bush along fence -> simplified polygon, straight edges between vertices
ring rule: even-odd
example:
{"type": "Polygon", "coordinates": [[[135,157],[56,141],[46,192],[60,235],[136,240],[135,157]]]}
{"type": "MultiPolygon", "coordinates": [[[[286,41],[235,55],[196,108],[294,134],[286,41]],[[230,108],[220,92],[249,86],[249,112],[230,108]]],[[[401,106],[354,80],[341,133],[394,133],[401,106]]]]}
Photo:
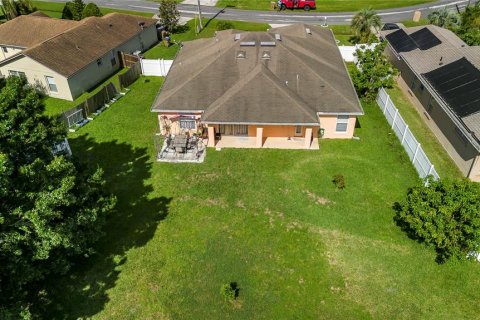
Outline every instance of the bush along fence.
{"type": "Polygon", "coordinates": [[[73,132],[87,123],[112,103],[119,99],[122,95],[117,89],[114,84],[110,82],[96,93],[80,104],[64,112],[60,115],[60,119],[64,122],[69,131],[73,132]]]}
{"type": "Polygon", "coordinates": [[[436,180],[440,178],[434,167],[423,150],[419,142],[415,138],[408,126],[391,100],[387,92],[381,87],[376,100],[392,129],[401,142],[401,144],[405,149],[412,163],[422,179],[430,175],[436,180]]]}

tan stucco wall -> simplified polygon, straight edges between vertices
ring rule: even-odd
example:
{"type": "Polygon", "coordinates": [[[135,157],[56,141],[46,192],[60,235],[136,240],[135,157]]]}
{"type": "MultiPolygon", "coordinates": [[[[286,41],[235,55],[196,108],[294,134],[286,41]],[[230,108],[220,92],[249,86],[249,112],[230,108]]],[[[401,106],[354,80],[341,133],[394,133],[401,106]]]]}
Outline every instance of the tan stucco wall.
{"type": "Polygon", "coordinates": [[[131,53],[135,51],[147,49],[157,42],[157,35],[155,26],[154,25],[144,29],[142,33],[138,35],[101,57],[102,63],[100,67],[95,60],[85,68],[72,76],[68,80],[73,98],[76,98],[85,92],[88,91],[110,76],[117,71],[120,67],[118,52],[122,52],[131,53]],[[116,63],[113,67],[110,60],[115,57],[116,63]]]}
{"type": "Polygon", "coordinates": [[[21,49],[14,47],[4,46],[0,46],[0,61],[2,61],[6,59],[23,51],[23,49],[21,49]],[[3,47],[7,48],[7,52],[4,52],[3,48],[1,47],[3,47]]]}
{"type": "MultiPolygon", "coordinates": [[[[323,138],[328,139],[349,139],[353,137],[356,121],[356,117],[354,116],[349,117],[347,128],[347,132],[336,132],[336,128],[337,118],[336,116],[320,116],[319,119],[320,124],[320,128],[324,129],[324,133],[323,138]]],[[[313,134],[316,135],[316,133],[314,130],[313,134]]]]}
{"type": "Polygon", "coordinates": [[[73,100],[69,88],[67,79],[63,76],[53,71],[39,63],[28,57],[22,56],[5,65],[0,67],[0,72],[4,75],[9,76],[9,70],[19,71],[24,72],[29,83],[34,84],[38,83],[45,89],[47,94],[53,97],[62,99],[73,100]],[[45,76],[53,77],[56,83],[58,91],[57,93],[49,91],[45,76]]]}
{"type": "Polygon", "coordinates": [[[181,115],[177,113],[158,113],[157,115],[158,119],[160,132],[163,135],[168,134],[175,134],[186,133],[187,130],[191,134],[196,133],[201,130],[201,126],[200,121],[201,113],[195,114],[184,114],[184,116],[191,117],[196,117],[196,128],[189,130],[181,129],[179,124],[178,117],[181,115]]]}
{"type": "Polygon", "coordinates": [[[480,182],[480,154],[479,157],[478,155],[473,163],[470,171],[468,177],[469,178],[473,181],[480,182]]]}
{"type": "MultiPolygon", "coordinates": [[[[264,138],[272,137],[304,137],[307,128],[312,128],[313,136],[317,137],[319,126],[302,126],[302,131],[301,135],[295,135],[295,126],[287,125],[248,125],[248,137],[256,137],[257,133],[257,128],[263,128],[262,132],[264,138]]],[[[219,126],[215,124],[212,124],[208,127],[215,127],[215,132],[219,132],[219,126]]]]}

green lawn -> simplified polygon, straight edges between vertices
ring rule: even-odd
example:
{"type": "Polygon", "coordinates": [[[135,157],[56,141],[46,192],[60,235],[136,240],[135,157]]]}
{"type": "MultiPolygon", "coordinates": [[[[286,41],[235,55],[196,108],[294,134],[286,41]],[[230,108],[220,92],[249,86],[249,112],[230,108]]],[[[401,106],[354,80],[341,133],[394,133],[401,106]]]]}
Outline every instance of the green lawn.
{"type": "Polygon", "coordinates": [[[419,20],[421,21],[416,22],[412,20],[406,20],[401,22],[406,26],[404,27],[413,27],[425,25],[429,24],[428,20],[424,18],[423,18],[419,20]]]}
{"type": "MultiPolygon", "coordinates": [[[[63,10],[65,3],[56,2],[36,1],[32,1],[33,6],[37,8],[38,10],[43,12],[48,15],[55,18],[61,18],[63,10]]],[[[115,12],[144,16],[145,17],[151,17],[154,16],[150,13],[140,12],[136,11],[126,10],[107,8],[101,7],[100,9],[103,15],[108,13],[115,12]]]]}
{"type": "Polygon", "coordinates": [[[93,166],[104,167],[108,189],[119,197],[116,210],[110,217],[96,254],[64,277],[54,279],[45,292],[45,300],[51,302],[44,315],[48,319],[341,319],[465,319],[479,316],[475,307],[480,298],[480,265],[474,263],[438,265],[432,250],[409,239],[393,222],[393,204],[404,197],[407,188],[415,183],[417,175],[377,106],[365,104],[365,112],[355,133],[361,140],[321,140],[319,151],[238,149],[209,150],[204,164],[168,164],[154,162],[153,136],[158,127],[156,116],[148,111],[161,83],[161,78],[145,77],[132,85],[131,92],[103,113],[94,121],[69,137],[75,156],[93,166]],[[225,302],[219,292],[222,284],[236,281],[240,289],[236,303],[225,302]],[[338,192],[331,181],[334,174],[344,174],[347,188],[338,192]]]}
{"type": "MultiPolygon", "coordinates": [[[[386,0],[318,0],[316,3],[316,10],[312,10],[312,12],[330,12],[353,11],[357,11],[364,8],[385,9],[409,6],[425,3],[432,2],[435,0],[394,0],[390,1],[386,0]]],[[[269,0],[220,0],[216,3],[218,7],[232,7],[240,9],[269,10],[271,1],[269,0]]]]}
{"type": "Polygon", "coordinates": [[[449,156],[438,140],[427,126],[422,119],[423,115],[420,115],[402,91],[396,86],[393,88],[387,90],[392,100],[399,111],[403,118],[431,161],[434,165],[436,170],[441,178],[449,177],[452,178],[460,178],[463,176],[453,161],[449,156]]]}
{"type": "Polygon", "coordinates": [[[339,45],[353,45],[353,44],[350,39],[353,35],[352,33],[349,25],[332,25],[328,27],[333,31],[335,38],[339,41],[339,45]]]}
{"type": "Polygon", "coordinates": [[[126,72],[129,68],[123,68],[118,71],[114,74],[103,81],[98,85],[93,88],[89,91],[84,93],[73,101],[69,101],[67,100],[50,97],[46,97],[44,101],[46,108],[46,113],[53,116],[58,115],[71,108],[78,105],[96,93],[100,90],[107,84],[111,82],[115,85],[118,90],[120,90],[118,75],[126,72]]]}
{"type": "MultiPolygon", "coordinates": [[[[202,19],[204,28],[198,35],[196,32],[196,27],[195,20],[190,20],[179,32],[172,35],[171,37],[174,43],[167,48],[162,42],[144,53],[145,59],[172,59],[175,57],[179,47],[177,43],[202,38],[213,37],[214,33],[217,29],[217,24],[221,22],[225,22],[225,20],[215,20],[202,19]]],[[[265,31],[271,27],[267,24],[241,21],[227,21],[232,24],[234,29],[249,31],[265,31]]]]}

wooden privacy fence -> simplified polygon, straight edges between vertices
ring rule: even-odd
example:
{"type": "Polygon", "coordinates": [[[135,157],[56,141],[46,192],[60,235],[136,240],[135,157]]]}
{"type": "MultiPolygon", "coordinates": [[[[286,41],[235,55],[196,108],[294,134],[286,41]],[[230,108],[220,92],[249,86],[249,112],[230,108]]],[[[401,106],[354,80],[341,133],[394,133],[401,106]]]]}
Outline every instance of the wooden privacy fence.
{"type": "Polygon", "coordinates": [[[114,84],[110,82],[96,93],[83,102],[76,106],[63,112],[60,117],[60,120],[64,122],[66,127],[69,129],[73,129],[81,126],[88,122],[89,115],[98,113],[100,109],[102,109],[108,103],[117,97],[119,93],[117,89],[114,84]]]}
{"type": "Polygon", "coordinates": [[[137,62],[139,61],[139,57],[135,55],[128,54],[123,52],[119,52],[120,62],[121,60],[121,66],[129,68],[137,62]]]}
{"type": "Polygon", "coordinates": [[[377,96],[377,103],[381,109],[391,127],[400,141],[402,146],[404,147],[411,161],[421,178],[425,178],[430,175],[436,180],[440,178],[434,167],[423,150],[420,143],[416,139],[406,123],[401,116],[398,110],[391,100],[387,92],[382,87],[377,96]]]}
{"type": "Polygon", "coordinates": [[[128,71],[123,74],[118,75],[120,87],[121,91],[122,90],[129,86],[134,82],[137,80],[141,73],[141,66],[139,61],[138,61],[130,67],[128,71]]]}

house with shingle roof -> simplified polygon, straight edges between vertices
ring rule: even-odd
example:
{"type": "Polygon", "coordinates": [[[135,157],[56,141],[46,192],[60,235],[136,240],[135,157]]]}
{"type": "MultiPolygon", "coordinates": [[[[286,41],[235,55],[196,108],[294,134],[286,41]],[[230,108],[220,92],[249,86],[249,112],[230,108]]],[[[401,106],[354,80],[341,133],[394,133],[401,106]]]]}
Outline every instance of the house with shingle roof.
{"type": "Polygon", "coordinates": [[[318,148],[317,138],[320,134],[325,138],[352,138],[357,118],[363,111],[331,30],[322,27],[299,24],[270,30],[266,32],[249,32],[230,30],[217,32],[214,38],[196,40],[184,43],[171,68],[152,106],[152,112],[157,113],[162,134],[189,132],[194,132],[201,128],[208,132],[209,146],[227,147],[318,148]]]}
{"type": "Polygon", "coordinates": [[[158,41],[155,20],[138,16],[116,13],[111,13],[101,17],[89,17],[79,21],[75,21],[50,18],[38,13],[16,18],[0,25],[0,76],[25,76],[30,83],[40,85],[44,88],[47,94],[53,97],[69,100],[73,100],[111,75],[121,67],[119,52],[129,53],[146,50],[158,41]]]}
{"type": "Polygon", "coordinates": [[[480,46],[469,46],[465,43],[451,31],[437,26],[429,25],[381,32],[381,37],[389,42],[386,52],[392,63],[400,70],[402,78],[409,87],[409,91],[422,105],[423,118],[464,175],[475,181],[480,181],[480,46]]]}

